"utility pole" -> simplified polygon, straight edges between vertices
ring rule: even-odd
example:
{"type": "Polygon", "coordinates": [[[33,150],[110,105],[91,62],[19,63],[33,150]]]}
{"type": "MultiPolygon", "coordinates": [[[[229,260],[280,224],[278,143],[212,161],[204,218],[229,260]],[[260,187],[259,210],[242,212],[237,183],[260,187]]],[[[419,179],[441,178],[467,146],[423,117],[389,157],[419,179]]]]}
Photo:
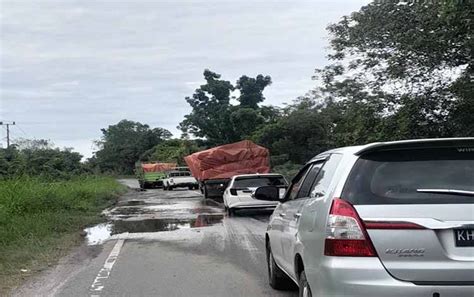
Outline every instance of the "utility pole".
{"type": "Polygon", "coordinates": [[[9,126],[11,125],[15,125],[15,122],[14,121],[10,122],[4,122],[0,121],[0,126],[6,126],[7,134],[7,148],[9,148],[10,144],[10,135],[9,126]]]}

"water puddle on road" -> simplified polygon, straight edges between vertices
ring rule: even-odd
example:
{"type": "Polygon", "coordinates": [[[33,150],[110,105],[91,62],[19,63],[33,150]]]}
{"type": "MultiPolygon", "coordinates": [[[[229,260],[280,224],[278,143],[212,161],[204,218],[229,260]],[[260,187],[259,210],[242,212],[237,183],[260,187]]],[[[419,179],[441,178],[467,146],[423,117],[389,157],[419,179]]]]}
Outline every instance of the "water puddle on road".
{"type": "Polygon", "coordinates": [[[112,231],[112,224],[108,223],[103,223],[92,227],[84,229],[84,231],[86,234],[86,240],[88,245],[97,245],[102,243],[108,239],[111,235],[112,231]]]}
{"type": "Polygon", "coordinates": [[[127,220],[115,220],[108,223],[104,223],[84,230],[86,233],[86,238],[88,245],[94,245],[101,244],[111,236],[115,234],[119,234],[127,232],[132,233],[153,232],[172,231],[180,229],[184,229],[204,227],[211,226],[222,222],[224,215],[222,214],[201,214],[194,218],[170,219],[163,218],[159,219],[127,220]]]}

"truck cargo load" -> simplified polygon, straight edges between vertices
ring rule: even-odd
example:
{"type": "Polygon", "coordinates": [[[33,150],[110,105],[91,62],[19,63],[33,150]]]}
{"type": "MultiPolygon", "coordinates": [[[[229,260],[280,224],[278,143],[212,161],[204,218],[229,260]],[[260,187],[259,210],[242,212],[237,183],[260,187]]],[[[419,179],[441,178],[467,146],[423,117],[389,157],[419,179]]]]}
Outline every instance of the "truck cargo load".
{"type": "Polygon", "coordinates": [[[239,142],[223,145],[189,155],[184,158],[193,176],[201,183],[201,187],[206,197],[211,196],[220,196],[228,179],[235,175],[257,173],[270,173],[269,150],[248,140],[244,140],[239,142]],[[208,193],[211,188],[214,194],[208,193]]]}
{"type": "Polygon", "coordinates": [[[165,172],[173,169],[178,165],[175,163],[167,163],[159,162],[145,163],[137,162],[136,167],[136,174],[141,188],[159,187],[163,187],[163,180],[166,176],[165,172]]]}

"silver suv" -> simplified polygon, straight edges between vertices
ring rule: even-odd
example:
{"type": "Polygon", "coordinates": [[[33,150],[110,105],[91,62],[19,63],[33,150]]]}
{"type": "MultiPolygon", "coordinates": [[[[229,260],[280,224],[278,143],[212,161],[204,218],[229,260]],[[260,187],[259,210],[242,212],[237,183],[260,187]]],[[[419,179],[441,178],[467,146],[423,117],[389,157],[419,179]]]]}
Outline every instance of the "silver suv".
{"type": "MultiPolygon", "coordinates": [[[[292,281],[298,284],[301,296],[352,296],[469,297],[474,295],[474,138],[435,139],[389,142],[341,148],[322,153],[307,163],[294,179],[285,196],[272,215],[266,234],[266,245],[270,285],[277,289],[285,289],[292,281]]],[[[278,189],[267,186],[258,188],[255,193],[256,199],[269,200],[279,200],[278,189]]]]}

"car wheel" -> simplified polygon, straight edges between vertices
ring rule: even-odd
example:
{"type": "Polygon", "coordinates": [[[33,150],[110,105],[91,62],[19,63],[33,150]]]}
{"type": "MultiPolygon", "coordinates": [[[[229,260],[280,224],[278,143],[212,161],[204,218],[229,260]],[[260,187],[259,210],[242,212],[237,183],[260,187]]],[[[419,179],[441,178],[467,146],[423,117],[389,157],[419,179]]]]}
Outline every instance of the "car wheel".
{"type": "Polygon", "coordinates": [[[168,190],[171,191],[173,190],[173,187],[172,186],[168,186],[168,190]]]}
{"type": "Polygon", "coordinates": [[[271,287],[277,290],[286,290],[292,288],[292,281],[277,265],[273,257],[271,249],[270,244],[268,244],[267,249],[267,263],[269,279],[269,283],[271,287]]]}
{"type": "Polygon", "coordinates": [[[227,207],[227,213],[229,216],[233,216],[235,214],[235,210],[232,208],[227,207]]]}
{"type": "Polygon", "coordinates": [[[311,289],[306,277],[304,270],[303,270],[300,275],[299,280],[299,297],[312,297],[312,294],[311,289]]]}

